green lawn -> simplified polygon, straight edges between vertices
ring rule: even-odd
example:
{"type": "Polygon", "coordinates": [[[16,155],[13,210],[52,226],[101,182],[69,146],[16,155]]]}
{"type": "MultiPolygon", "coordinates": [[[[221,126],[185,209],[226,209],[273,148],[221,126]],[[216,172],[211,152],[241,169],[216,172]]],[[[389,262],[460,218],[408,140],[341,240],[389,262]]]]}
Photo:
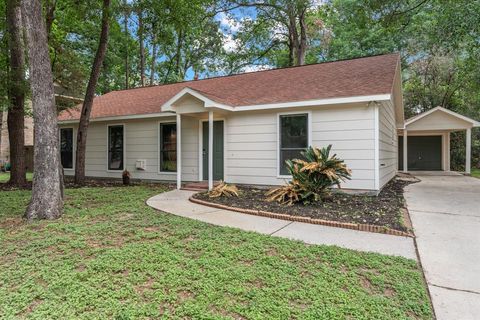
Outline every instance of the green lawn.
{"type": "Polygon", "coordinates": [[[144,319],[148,318],[247,319],[431,319],[432,315],[421,273],[417,264],[412,260],[359,252],[327,246],[314,246],[284,239],[215,226],[155,211],[144,204],[145,199],[164,190],[162,186],[150,186],[68,189],[66,195],[65,215],[59,221],[43,221],[27,223],[20,219],[30,195],[29,191],[0,191],[0,318],[71,319],[144,319]]]}
{"type": "Polygon", "coordinates": [[[480,169],[476,168],[472,168],[471,171],[471,175],[474,177],[480,178],[480,169]]]}
{"type": "MultiPolygon", "coordinates": [[[[0,183],[3,183],[8,182],[8,181],[10,177],[10,175],[11,174],[7,173],[0,172],[0,183]]],[[[28,182],[29,181],[31,181],[33,177],[33,173],[30,173],[30,172],[26,174],[28,182]]]]}

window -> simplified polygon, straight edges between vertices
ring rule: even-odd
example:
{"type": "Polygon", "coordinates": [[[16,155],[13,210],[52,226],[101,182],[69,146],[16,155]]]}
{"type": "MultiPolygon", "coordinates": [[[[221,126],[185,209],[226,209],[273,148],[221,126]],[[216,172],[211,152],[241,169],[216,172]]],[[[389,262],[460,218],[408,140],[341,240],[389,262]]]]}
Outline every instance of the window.
{"type": "Polygon", "coordinates": [[[124,170],[124,129],[123,125],[114,125],[112,126],[108,126],[108,170],[124,170]]]}
{"type": "Polygon", "coordinates": [[[160,126],[160,172],[176,172],[177,168],[177,154],[176,149],[177,145],[176,134],[176,123],[161,123],[160,126]]]}
{"type": "Polygon", "coordinates": [[[60,143],[61,163],[64,169],[73,169],[73,128],[61,128],[60,131],[60,143]]]}
{"type": "Polygon", "coordinates": [[[301,152],[305,150],[308,146],[309,141],[308,134],[308,114],[295,114],[293,115],[280,115],[279,123],[280,135],[279,165],[280,171],[280,175],[289,175],[285,161],[298,158],[301,158],[301,152]]]}

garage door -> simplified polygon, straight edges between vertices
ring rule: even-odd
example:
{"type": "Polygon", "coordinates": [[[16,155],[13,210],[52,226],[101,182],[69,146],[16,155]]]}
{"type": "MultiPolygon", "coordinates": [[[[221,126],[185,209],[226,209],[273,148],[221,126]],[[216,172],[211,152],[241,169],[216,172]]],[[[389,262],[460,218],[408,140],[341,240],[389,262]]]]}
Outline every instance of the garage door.
{"type": "MultiPolygon", "coordinates": [[[[408,146],[408,170],[418,170],[433,171],[442,170],[442,136],[408,136],[407,140],[408,146]]],[[[399,136],[399,170],[403,170],[403,137],[399,136]]]]}

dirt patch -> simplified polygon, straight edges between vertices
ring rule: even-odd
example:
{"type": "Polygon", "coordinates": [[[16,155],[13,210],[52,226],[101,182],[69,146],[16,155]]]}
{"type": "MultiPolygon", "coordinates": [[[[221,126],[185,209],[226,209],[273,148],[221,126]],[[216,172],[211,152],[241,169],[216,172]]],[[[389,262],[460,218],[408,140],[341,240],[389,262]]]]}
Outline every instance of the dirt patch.
{"type": "Polygon", "coordinates": [[[193,299],[195,298],[195,294],[192,292],[188,290],[182,290],[178,292],[178,299],[180,302],[184,302],[184,301],[189,299],[193,299]]]}
{"type": "Polygon", "coordinates": [[[394,297],[396,294],[395,290],[393,288],[387,287],[384,291],[383,295],[389,298],[394,297]]]}
{"type": "Polygon", "coordinates": [[[331,197],[322,202],[307,204],[295,204],[291,206],[283,205],[276,202],[266,202],[266,190],[257,188],[247,187],[239,187],[240,193],[240,197],[229,197],[211,198],[205,193],[194,194],[194,198],[220,204],[238,208],[272,212],[297,216],[349,223],[377,225],[406,232],[411,228],[408,217],[406,217],[405,203],[403,195],[403,190],[405,186],[414,182],[399,178],[395,178],[384,187],[378,196],[366,195],[358,195],[348,194],[341,192],[334,192],[331,197]]]}
{"type": "Polygon", "coordinates": [[[140,285],[135,287],[136,292],[141,295],[146,291],[151,290],[154,283],[155,282],[153,278],[149,277],[146,282],[140,285]]]}
{"type": "Polygon", "coordinates": [[[18,227],[23,224],[25,220],[19,217],[16,217],[12,218],[5,218],[0,221],[0,228],[4,228],[5,229],[10,228],[14,228],[18,227]]]}
{"type": "Polygon", "coordinates": [[[373,286],[370,280],[363,276],[361,276],[360,279],[361,286],[367,291],[370,293],[374,293],[373,286]]]}

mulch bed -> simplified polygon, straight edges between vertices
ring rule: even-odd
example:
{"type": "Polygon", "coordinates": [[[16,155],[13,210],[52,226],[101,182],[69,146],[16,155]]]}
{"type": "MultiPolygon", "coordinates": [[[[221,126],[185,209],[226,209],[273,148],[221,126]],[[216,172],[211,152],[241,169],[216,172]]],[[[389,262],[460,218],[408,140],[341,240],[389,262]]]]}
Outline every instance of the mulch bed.
{"type": "Polygon", "coordinates": [[[403,195],[403,188],[415,181],[406,181],[399,178],[395,178],[390,181],[382,190],[378,196],[366,195],[354,195],[341,192],[334,192],[331,197],[323,202],[314,203],[305,205],[301,204],[295,204],[291,206],[283,205],[276,202],[267,202],[265,194],[268,190],[249,187],[238,187],[240,191],[240,197],[228,197],[210,198],[207,193],[197,193],[192,198],[237,208],[256,210],[290,215],[300,217],[304,217],[349,223],[375,225],[401,231],[408,232],[410,227],[405,208],[405,201],[403,195]]]}
{"type": "MultiPolygon", "coordinates": [[[[85,184],[81,186],[74,183],[73,177],[65,177],[64,186],[66,188],[71,189],[87,187],[126,187],[140,185],[145,185],[149,184],[158,185],[158,183],[154,183],[135,181],[136,180],[131,181],[129,185],[123,185],[122,180],[118,179],[86,179],[85,184]]],[[[15,187],[6,183],[0,183],[0,191],[10,191],[22,189],[25,190],[32,190],[32,182],[29,182],[21,188],[15,187]]],[[[173,189],[173,183],[172,186],[173,189]]]]}

